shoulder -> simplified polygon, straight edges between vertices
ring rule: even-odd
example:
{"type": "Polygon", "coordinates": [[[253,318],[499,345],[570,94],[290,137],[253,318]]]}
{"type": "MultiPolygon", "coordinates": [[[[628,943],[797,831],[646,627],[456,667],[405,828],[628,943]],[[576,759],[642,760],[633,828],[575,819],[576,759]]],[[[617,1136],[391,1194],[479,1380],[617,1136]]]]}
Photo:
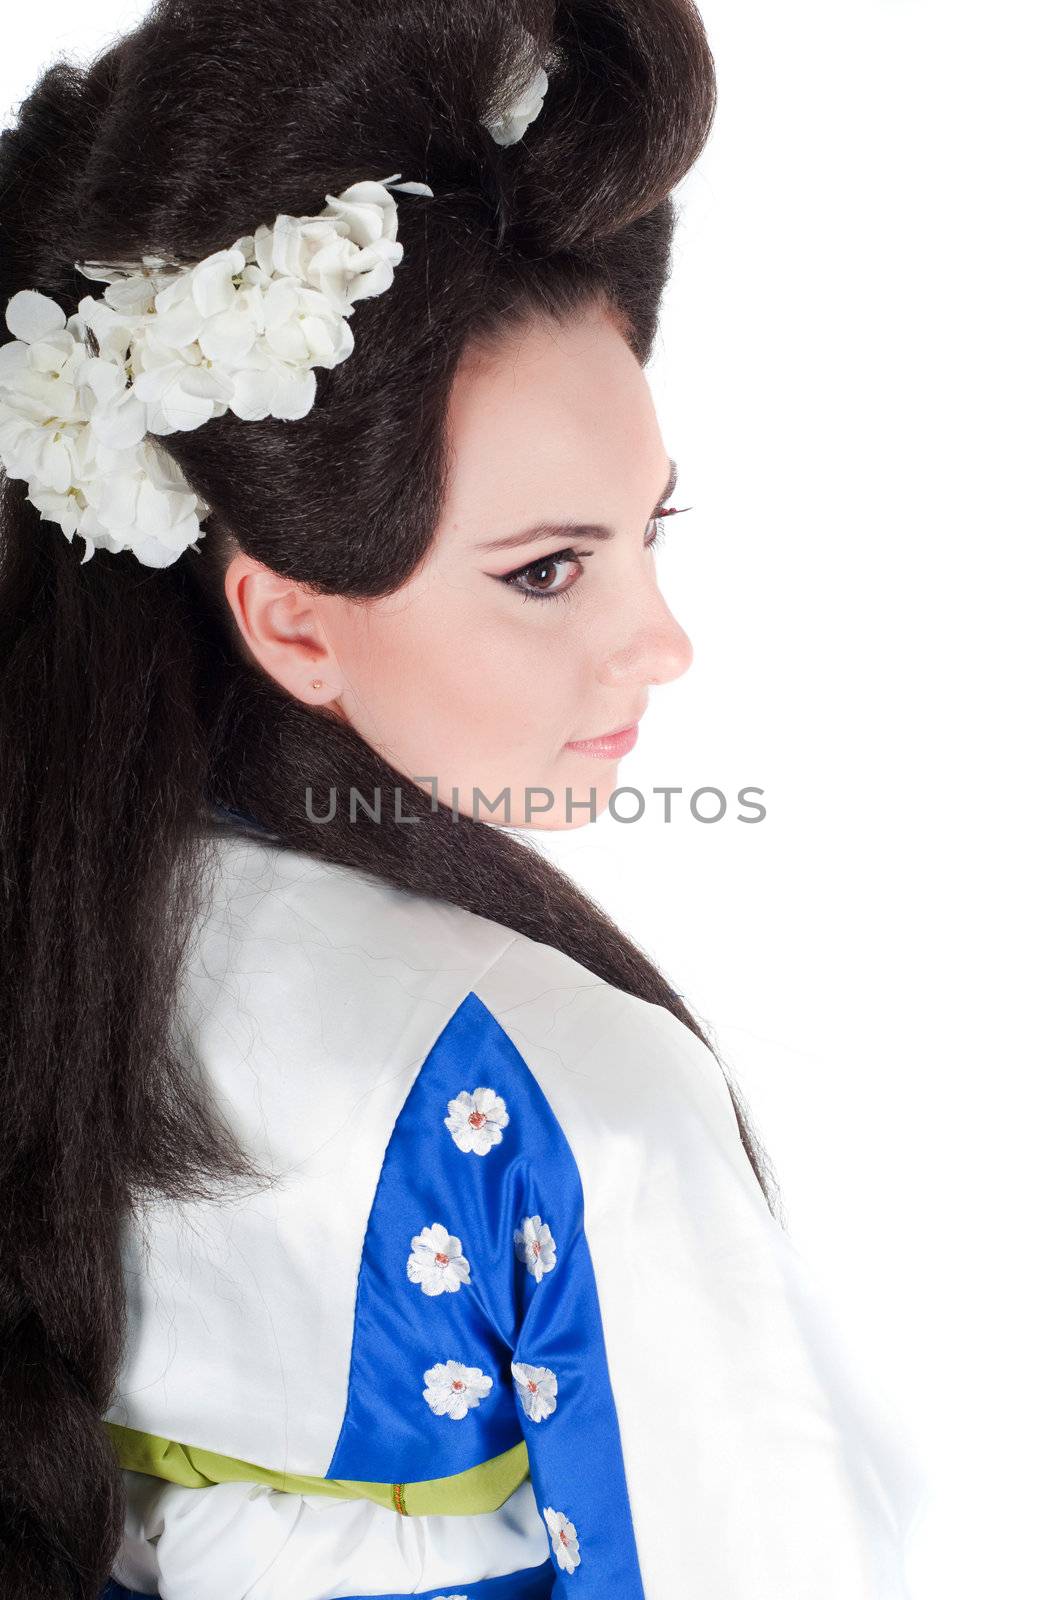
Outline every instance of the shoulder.
{"type": "MultiPolygon", "coordinates": [[[[341,1426],[347,1439],[376,1440],[368,1418],[347,1417],[356,1297],[364,1313],[378,1285],[381,1306],[439,1310],[441,1301],[406,1276],[415,1241],[438,1223],[463,1242],[478,1241],[473,1281],[490,1286],[496,1326],[506,1327],[516,1257],[513,1231],[539,1215],[563,1246],[586,1229],[609,1323],[628,1318],[629,1273],[651,1258],[684,1316],[694,1315],[689,1274],[711,1220],[716,1264],[737,1208],[744,1233],[754,1204],[727,1090],[711,1051],[666,1010],[623,993],[559,951],[474,914],[260,840],[228,834],[209,841],[207,889],[183,977],[178,1041],[242,1146],[277,1178],[268,1190],[237,1201],[145,1206],[125,1242],[132,1325],[117,1399],[108,1419],[128,1428],[294,1472],[328,1474],[341,1426]],[[481,1275],[477,1261],[510,1262],[509,1271],[481,1275]]],[[[378,1456],[341,1476],[386,1479],[396,1458],[394,1442],[381,1438],[378,1456]]],[[[471,1465],[455,1450],[435,1476],[471,1465]]],[[[471,1296],[444,1294],[452,1316],[471,1296]]],[[[509,1434],[488,1440],[491,1450],[513,1445],[509,1434]]]]}
{"type": "Polygon", "coordinates": [[[482,1007],[481,1032],[497,1029],[507,1038],[556,1118],[584,1180],[589,1209],[607,1208],[633,1173],[646,1173],[648,1164],[660,1163],[675,1178],[700,1176],[713,1165],[729,1189],[743,1190],[755,1212],[765,1201],[744,1150],[731,1095],[719,1062],[707,1044],[665,1007],[619,989],[559,950],[518,934],[474,984],[471,999],[482,1007]]]}
{"type": "MultiPolygon", "coordinates": [[[[271,1061],[282,1066],[285,1100],[295,1096],[293,1068],[309,1057],[314,1069],[308,1085],[319,1114],[292,1099],[289,1129],[314,1137],[322,1122],[385,1075],[393,1097],[401,1081],[410,1089],[435,1049],[436,1072],[454,1051],[466,1062],[507,1059],[511,1084],[518,1069],[530,1080],[544,1118],[551,1112],[583,1171],[640,1143],[718,1148],[759,1198],[760,1189],[745,1157],[727,1083],[713,1051],[668,1009],[623,991],[560,950],[458,906],[391,885],[371,874],[282,847],[271,840],[224,828],[210,830],[206,840],[207,891],[185,971],[183,1019],[220,1090],[237,1100],[252,1063],[255,1104],[261,1106],[271,1061]]],[[[459,1085],[470,1093],[490,1083],[459,1085]]]]}
{"type": "Polygon", "coordinates": [[[231,954],[244,942],[272,942],[279,962],[286,954],[294,961],[346,953],[353,969],[363,960],[406,956],[411,967],[422,955],[444,966],[450,956],[455,969],[474,971],[489,963],[513,937],[512,930],[451,904],[391,885],[367,871],[327,861],[281,845],[270,838],[215,826],[203,833],[201,929],[224,939],[231,954]]]}
{"type": "Polygon", "coordinates": [[[384,1128],[431,1046],[470,990],[514,937],[510,929],[445,903],[396,888],[371,875],[235,831],[213,829],[204,837],[200,905],[182,966],[177,1023],[184,1051],[200,1065],[216,1098],[246,1146],[269,1159],[301,1160],[327,1132],[347,1123],[358,1105],[384,1128]]]}
{"type": "MultiPolygon", "coordinates": [[[[408,1089],[435,1048],[437,1066],[453,1046],[466,1061],[507,1054],[511,1073],[522,1068],[563,1132],[581,1168],[592,1170],[600,1152],[641,1141],[697,1139],[717,1145],[760,1195],[745,1156],[727,1083],[711,1049],[667,1009],[617,988],[568,954],[463,908],[388,884],[370,873],[322,860],[234,830],[214,829],[207,840],[208,890],[186,970],[185,1015],[208,1062],[242,1073],[252,1053],[256,1058],[256,1097],[261,1098],[262,1057],[294,1063],[313,1050],[316,1100],[327,1116],[322,1089],[333,1077],[343,1100],[381,1072],[401,1061],[409,1066],[408,1089]]],[[[303,1116],[292,1127],[313,1127],[319,1119],[303,1116]]]]}

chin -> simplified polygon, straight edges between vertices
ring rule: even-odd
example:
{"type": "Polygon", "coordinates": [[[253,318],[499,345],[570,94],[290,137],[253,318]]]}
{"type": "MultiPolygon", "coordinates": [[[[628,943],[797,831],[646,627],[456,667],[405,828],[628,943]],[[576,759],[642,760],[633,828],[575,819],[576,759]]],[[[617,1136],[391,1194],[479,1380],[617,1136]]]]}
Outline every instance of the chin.
{"type": "MultiPolygon", "coordinates": [[[[607,775],[606,779],[580,790],[571,784],[560,786],[560,799],[552,809],[533,816],[524,822],[515,825],[529,830],[554,832],[571,831],[586,827],[601,819],[607,810],[609,799],[617,786],[615,778],[617,763],[603,763],[601,765],[607,775]],[[572,818],[566,818],[566,788],[571,791],[572,818]],[[592,795],[594,800],[594,812],[590,808],[592,795]]],[[[553,786],[555,794],[559,792],[558,786],[553,786]]],[[[544,783],[543,788],[552,787],[544,783]]]]}

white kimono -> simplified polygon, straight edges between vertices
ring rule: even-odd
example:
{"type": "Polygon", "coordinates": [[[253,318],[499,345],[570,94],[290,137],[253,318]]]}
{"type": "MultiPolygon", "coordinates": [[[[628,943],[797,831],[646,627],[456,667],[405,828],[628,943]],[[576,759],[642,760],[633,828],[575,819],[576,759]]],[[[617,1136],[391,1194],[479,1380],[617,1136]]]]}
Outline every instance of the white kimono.
{"type": "Polygon", "coordinates": [[[205,1203],[143,1206],[126,1231],[129,1342],[108,1422],[129,1488],[126,1536],[107,1596],[160,1595],[166,1600],[353,1600],[423,1594],[445,1600],[682,1600],[907,1600],[902,1561],[910,1506],[885,1439],[843,1371],[809,1277],[766,1204],[743,1150],[728,1090],[713,1053],[668,1011],[613,987],[564,954],[481,917],[290,850],[213,814],[204,905],[183,975],[178,1022],[192,1069],[204,1073],[218,1108],[275,1183],[205,1203]]]}

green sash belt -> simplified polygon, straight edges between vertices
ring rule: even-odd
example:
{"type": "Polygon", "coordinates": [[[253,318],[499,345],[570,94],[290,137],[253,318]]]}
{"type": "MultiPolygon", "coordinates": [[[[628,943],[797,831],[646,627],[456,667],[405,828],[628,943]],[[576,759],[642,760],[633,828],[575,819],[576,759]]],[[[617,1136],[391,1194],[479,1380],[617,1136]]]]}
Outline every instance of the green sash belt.
{"type": "Polygon", "coordinates": [[[498,1509],[529,1476],[527,1445],[523,1441],[499,1455],[453,1476],[402,1484],[323,1478],[285,1473],[105,1421],[121,1467],[190,1488],[202,1488],[225,1482],[249,1482],[296,1494],[314,1494],[337,1499],[367,1499],[405,1515],[473,1515],[498,1509]]]}

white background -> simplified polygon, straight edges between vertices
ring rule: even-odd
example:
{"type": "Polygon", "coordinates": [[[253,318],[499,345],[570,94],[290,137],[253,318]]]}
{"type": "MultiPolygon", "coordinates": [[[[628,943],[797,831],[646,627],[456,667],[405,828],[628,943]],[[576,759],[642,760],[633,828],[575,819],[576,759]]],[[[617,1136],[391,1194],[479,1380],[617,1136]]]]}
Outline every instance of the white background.
{"type": "MultiPolygon", "coordinates": [[[[935,0],[703,0],[719,78],[719,116],[702,160],[679,190],[682,218],[658,350],[649,370],[667,445],[682,469],[675,502],[697,510],[667,522],[660,578],[696,649],[690,673],[657,691],[620,778],[649,795],[648,818],[550,836],[545,846],[663,966],[716,1035],[780,1176],[789,1226],[860,1361],[907,1430],[929,1490],[909,1554],[913,1600],[988,1600],[1059,1593],[1061,1389],[1056,1172],[1060,1117],[1058,648],[1061,430],[1060,25],[1055,7],[935,0]],[[732,807],[717,825],[661,820],[657,784],[721,787],[732,807]],[[768,817],[755,827],[736,821],[737,790],[761,786],[768,817]]],[[[142,14],[141,6],[56,0],[8,21],[0,76],[3,120],[57,52],[89,53],[142,14]]]]}

